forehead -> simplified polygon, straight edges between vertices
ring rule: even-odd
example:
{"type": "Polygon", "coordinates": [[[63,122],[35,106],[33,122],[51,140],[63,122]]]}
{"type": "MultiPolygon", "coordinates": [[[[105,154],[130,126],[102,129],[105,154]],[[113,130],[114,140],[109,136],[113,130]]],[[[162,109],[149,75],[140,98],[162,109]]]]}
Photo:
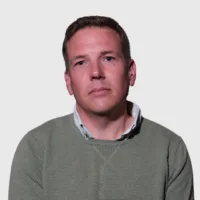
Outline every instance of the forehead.
{"type": "Polygon", "coordinates": [[[110,28],[102,27],[104,28],[96,27],[86,27],[76,32],[72,37],[67,43],[67,50],[68,56],[70,56],[70,54],[76,53],[74,52],[79,53],[79,51],[94,51],[113,50],[118,51],[122,48],[119,47],[121,46],[120,37],[118,33],[114,30],[110,28]]]}

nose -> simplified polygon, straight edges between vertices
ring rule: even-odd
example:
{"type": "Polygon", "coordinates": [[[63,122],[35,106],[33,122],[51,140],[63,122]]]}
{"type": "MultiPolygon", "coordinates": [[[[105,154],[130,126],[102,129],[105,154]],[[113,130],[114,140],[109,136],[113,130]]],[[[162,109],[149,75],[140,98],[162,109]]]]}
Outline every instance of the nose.
{"type": "Polygon", "coordinates": [[[96,62],[97,63],[93,63],[91,67],[91,80],[94,80],[105,79],[105,74],[103,68],[100,63],[96,62]]]}

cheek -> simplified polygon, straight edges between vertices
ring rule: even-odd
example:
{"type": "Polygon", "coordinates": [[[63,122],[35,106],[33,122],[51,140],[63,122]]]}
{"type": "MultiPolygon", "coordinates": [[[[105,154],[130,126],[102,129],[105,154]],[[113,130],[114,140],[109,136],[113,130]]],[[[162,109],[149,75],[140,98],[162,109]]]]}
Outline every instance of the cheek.
{"type": "Polygon", "coordinates": [[[126,85],[128,81],[128,75],[125,74],[124,71],[120,71],[119,69],[118,71],[114,70],[116,71],[111,71],[108,73],[107,74],[107,79],[112,85],[112,86],[118,90],[125,86],[126,85]]]}
{"type": "Polygon", "coordinates": [[[76,75],[73,75],[71,81],[71,85],[72,89],[75,94],[75,95],[80,96],[85,93],[87,86],[87,81],[88,83],[86,76],[86,75],[80,73],[76,73],[76,75]]]}

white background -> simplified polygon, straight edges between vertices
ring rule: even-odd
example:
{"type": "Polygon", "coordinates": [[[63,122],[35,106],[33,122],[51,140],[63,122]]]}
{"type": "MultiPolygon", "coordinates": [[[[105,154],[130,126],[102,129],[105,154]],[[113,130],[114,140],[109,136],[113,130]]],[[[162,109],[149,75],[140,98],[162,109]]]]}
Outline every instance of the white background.
{"type": "Polygon", "coordinates": [[[13,1],[6,0],[0,2],[0,118],[1,132],[0,159],[1,183],[0,199],[7,199],[11,163],[17,146],[22,137],[31,129],[52,118],[67,114],[73,111],[74,99],[67,94],[64,81],[64,63],[61,52],[61,48],[65,30],[68,25],[78,17],[91,14],[106,15],[114,18],[122,25],[130,39],[132,54],[137,66],[137,78],[135,86],[131,89],[128,99],[137,103],[140,107],[144,116],[161,124],[174,131],[184,139],[190,154],[193,166],[196,199],[200,199],[200,194],[198,190],[200,185],[200,170],[199,154],[200,150],[199,137],[199,125],[200,99],[199,95],[200,77],[200,9],[198,1],[179,1],[175,0],[167,1],[152,0],[148,1],[108,1],[104,0],[94,1],[66,1],[24,0],[13,1]]]}

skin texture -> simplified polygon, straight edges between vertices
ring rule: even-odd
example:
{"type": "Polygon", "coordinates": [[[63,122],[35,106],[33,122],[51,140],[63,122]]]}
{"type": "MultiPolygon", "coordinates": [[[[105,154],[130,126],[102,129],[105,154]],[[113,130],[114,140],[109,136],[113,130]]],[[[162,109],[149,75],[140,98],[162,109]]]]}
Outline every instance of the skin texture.
{"type": "Polygon", "coordinates": [[[88,27],[78,31],[67,43],[67,50],[69,62],[69,71],[65,73],[65,79],[68,92],[75,97],[77,110],[84,124],[95,137],[99,139],[114,139],[120,135],[120,133],[130,126],[133,118],[127,114],[126,103],[126,98],[128,93],[129,87],[134,85],[136,77],[136,69],[134,61],[130,59],[127,67],[121,48],[120,37],[115,31],[109,28],[88,27]]]}

